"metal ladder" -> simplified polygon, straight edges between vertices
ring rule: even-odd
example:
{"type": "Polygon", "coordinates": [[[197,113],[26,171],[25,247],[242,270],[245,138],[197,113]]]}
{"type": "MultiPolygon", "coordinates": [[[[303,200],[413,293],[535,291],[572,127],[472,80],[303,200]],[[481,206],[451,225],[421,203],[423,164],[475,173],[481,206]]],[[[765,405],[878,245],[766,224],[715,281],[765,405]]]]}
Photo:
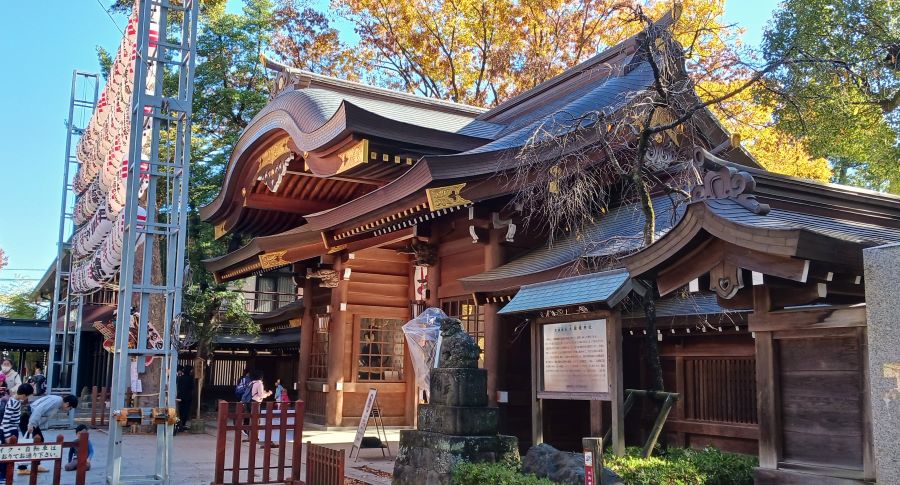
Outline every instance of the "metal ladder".
{"type": "Polygon", "coordinates": [[[70,294],[69,289],[69,272],[71,265],[70,240],[74,232],[73,209],[76,196],[72,188],[72,178],[77,171],[79,163],[75,155],[75,148],[91,117],[97,104],[100,80],[98,74],[75,70],[72,75],[71,90],[66,127],[66,147],[64,162],[62,194],[52,302],[49,316],[51,323],[50,341],[46,374],[48,390],[52,392],[77,394],[78,366],[82,325],[83,297],[70,294]]]}
{"type": "Polygon", "coordinates": [[[137,57],[131,105],[131,133],[128,152],[128,172],[122,261],[119,276],[119,309],[117,313],[110,408],[107,483],[169,484],[174,422],[158,418],[175,407],[175,383],[185,261],[193,81],[195,64],[198,10],[198,0],[185,0],[175,3],[169,0],[141,0],[135,8],[139,8],[137,27],[137,57]],[[157,418],[157,445],[154,473],[149,475],[127,475],[123,473],[128,462],[148,461],[148,455],[123,460],[123,429],[133,418],[144,419],[145,411],[126,408],[125,395],[131,384],[132,360],[139,375],[146,371],[145,362],[146,357],[155,357],[161,366],[157,405],[151,413],[157,418]],[[162,337],[162,347],[149,348],[147,342],[151,324],[162,337]],[[137,330],[136,347],[129,349],[129,331],[133,324],[137,330]],[[138,222],[138,207],[146,200],[146,221],[138,222]],[[158,320],[150,322],[151,307],[164,309],[158,320]],[[154,276],[154,248],[159,248],[159,272],[154,276]],[[140,197],[142,164],[146,186],[144,197],[140,197]],[[177,87],[164,82],[164,78],[177,80],[177,87]],[[141,262],[139,271],[135,264],[141,262]]]}

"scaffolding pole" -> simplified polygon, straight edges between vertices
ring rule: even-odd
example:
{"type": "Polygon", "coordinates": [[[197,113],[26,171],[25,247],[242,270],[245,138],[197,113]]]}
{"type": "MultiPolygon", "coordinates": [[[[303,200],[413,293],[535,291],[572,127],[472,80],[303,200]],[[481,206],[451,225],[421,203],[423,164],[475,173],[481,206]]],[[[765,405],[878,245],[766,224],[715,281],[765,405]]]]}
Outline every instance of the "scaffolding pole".
{"type": "Polygon", "coordinates": [[[48,388],[53,392],[77,394],[78,362],[82,322],[83,297],[71,294],[69,286],[69,273],[71,266],[70,240],[75,228],[72,211],[76,195],[72,189],[71,177],[77,170],[79,163],[75,155],[74,150],[92,115],[97,104],[100,80],[98,74],[75,70],[72,75],[70,100],[66,125],[66,139],[59,227],[54,277],[53,296],[50,313],[51,327],[46,375],[48,388]]]}
{"type": "Polygon", "coordinates": [[[185,0],[177,5],[169,0],[141,0],[138,7],[134,88],[132,94],[123,251],[119,277],[119,308],[117,312],[110,414],[107,483],[169,484],[174,422],[159,418],[174,409],[176,402],[175,378],[185,262],[192,103],[198,9],[197,0],[185,0]],[[130,424],[147,424],[149,411],[151,423],[156,424],[157,444],[154,473],[150,475],[125,475],[126,464],[138,460],[145,462],[151,457],[145,455],[123,460],[123,429],[130,424]],[[126,389],[137,386],[137,379],[159,365],[159,392],[133,392],[138,400],[155,398],[157,406],[143,409],[129,408],[125,401],[126,389]],[[148,335],[155,331],[161,338],[160,345],[148,347],[148,335]],[[143,204],[146,209],[146,220],[139,221],[139,208],[143,204]],[[136,329],[134,348],[129,348],[129,333],[136,329]],[[154,357],[151,367],[145,367],[145,360],[154,357]]]}

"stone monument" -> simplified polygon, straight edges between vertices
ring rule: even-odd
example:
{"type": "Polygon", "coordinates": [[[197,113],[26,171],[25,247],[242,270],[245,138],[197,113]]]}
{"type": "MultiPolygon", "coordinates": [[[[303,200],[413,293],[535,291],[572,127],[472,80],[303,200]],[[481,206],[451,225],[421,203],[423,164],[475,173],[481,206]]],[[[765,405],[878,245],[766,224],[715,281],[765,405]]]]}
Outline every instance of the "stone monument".
{"type": "Polygon", "coordinates": [[[900,244],[864,249],[864,263],[870,393],[871,417],[874,459],[878,484],[900,484],[900,386],[900,327],[897,323],[900,318],[900,308],[897,304],[897,289],[900,284],[900,244]]]}
{"type": "Polygon", "coordinates": [[[442,338],[439,359],[439,367],[430,371],[430,403],[418,406],[418,429],[401,431],[399,450],[395,463],[392,483],[396,485],[444,485],[450,483],[452,467],[460,462],[498,462],[519,463],[518,446],[516,437],[498,435],[498,408],[488,407],[487,386],[487,371],[477,367],[480,350],[470,335],[463,331],[459,319],[444,318],[440,320],[442,338]]]}

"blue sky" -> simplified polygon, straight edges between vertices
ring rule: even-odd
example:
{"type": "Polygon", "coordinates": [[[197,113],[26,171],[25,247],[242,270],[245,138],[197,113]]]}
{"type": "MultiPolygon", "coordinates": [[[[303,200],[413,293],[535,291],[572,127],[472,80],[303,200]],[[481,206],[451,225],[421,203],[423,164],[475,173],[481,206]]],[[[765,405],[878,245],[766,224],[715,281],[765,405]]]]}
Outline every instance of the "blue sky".
{"type": "MultiPolygon", "coordinates": [[[[0,287],[8,287],[12,278],[21,279],[21,284],[33,284],[55,258],[65,143],[65,125],[73,70],[98,71],[95,48],[99,45],[114,52],[122,36],[114,23],[121,27],[126,21],[121,15],[110,18],[97,0],[50,0],[37,9],[34,2],[4,2],[4,11],[0,18],[0,137],[0,246],[9,256],[9,267],[0,273],[0,287]]],[[[761,33],[778,2],[774,0],[728,0],[726,4],[726,22],[738,24],[747,30],[743,39],[749,45],[758,45],[761,33]]],[[[240,0],[229,0],[228,11],[240,10],[240,0]]],[[[104,6],[112,2],[100,0],[104,6]]]]}

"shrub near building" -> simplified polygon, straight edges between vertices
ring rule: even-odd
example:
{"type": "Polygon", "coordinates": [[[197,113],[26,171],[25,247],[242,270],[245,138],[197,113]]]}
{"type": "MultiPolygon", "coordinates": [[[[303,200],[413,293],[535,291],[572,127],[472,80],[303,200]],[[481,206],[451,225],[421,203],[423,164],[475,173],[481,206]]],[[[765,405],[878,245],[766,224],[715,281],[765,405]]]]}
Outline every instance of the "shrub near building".
{"type": "MultiPolygon", "coordinates": [[[[623,478],[624,483],[631,485],[748,485],[753,483],[752,470],[758,463],[756,457],[724,453],[714,448],[706,448],[702,450],[671,448],[655,456],[648,458],[641,458],[639,448],[628,448],[624,457],[609,456],[604,457],[604,465],[623,478]]],[[[452,485],[476,485],[488,483],[504,485],[553,485],[552,481],[529,474],[523,474],[518,470],[502,464],[471,464],[465,463],[458,466],[453,475],[452,485]]]]}

